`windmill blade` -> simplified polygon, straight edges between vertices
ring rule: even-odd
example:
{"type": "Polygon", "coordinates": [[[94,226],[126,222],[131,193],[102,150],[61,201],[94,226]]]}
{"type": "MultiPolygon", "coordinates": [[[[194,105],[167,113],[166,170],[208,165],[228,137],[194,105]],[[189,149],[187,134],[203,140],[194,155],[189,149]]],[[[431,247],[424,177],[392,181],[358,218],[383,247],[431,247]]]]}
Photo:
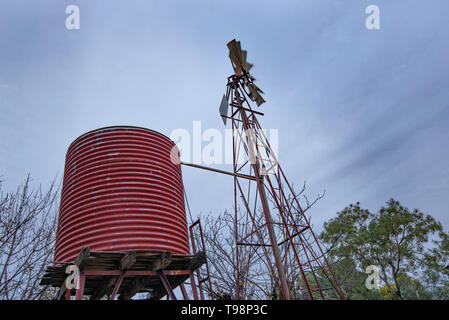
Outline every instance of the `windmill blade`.
{"type": "Polygon", "coordinates": [[[229,58],[230,58],[234,68],[236,75],[241,76],[242,74],[242,53],[240,45],[240,42],[233,39],[232,41],[228,42],[227,46],[229,49],[229,58]]]}
{"type": "Polygon", "coordinates": [[[253,101],[259,106],[265,102],[265,101],[261,95],[264,92],[252,82],[256,79],[249,74],[249,70],[254,66],[246,61],[247,57],[247,51],[241,49],[241,45],[240,42],[234,39],[227,43],[227,47],[229,48],[229,56],[233,65],[234,70],[236,75],[240,77],[244,74],[245,76],[243,77],[244,85],[248,88],[249,92],[248,97],[253,101]]]}
{"type": "Polygon", "coordinates": [[[240,41],[237,41],[234,39],[229,42],[228,42],[227,46],[229,49],[229,56],[233,64],[233,65],[236,75],[241,76],[243,72],[243,70],[247,72],[253,67],[253,65],[247,62],[246,59],[247,55],[247,51],[246,50],[242,50],[241,47],[240,41]]]}
{"type": "Polygon", "coordinates": [[[249,72],[250,70],[253,66],[253,64],[248,63],[247,60],[247,52],[248,51],[244,50],[242,52],[242,63],[243,67],[246,72],[249,72]]]}
{"type": "Polygon", "coordinates": [[[259,106],[265,102],[265,101],[261,95],[262,94],[259,94],[264,92],[254,84],[252,83],[248,83],[247,86],[249,90],[249,98],[253,101],[255,101],[258,106],[259,106]]]}

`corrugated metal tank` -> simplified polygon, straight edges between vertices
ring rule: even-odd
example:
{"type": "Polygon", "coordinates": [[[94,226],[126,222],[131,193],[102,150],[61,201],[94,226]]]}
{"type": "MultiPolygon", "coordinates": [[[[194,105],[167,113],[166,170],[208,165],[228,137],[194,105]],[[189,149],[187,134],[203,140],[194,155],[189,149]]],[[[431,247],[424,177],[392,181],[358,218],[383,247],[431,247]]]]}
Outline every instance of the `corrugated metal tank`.
{"type": "MultiPolygon", "coordinates": [[[[174,164],[170,157],[174,143],[164,135],[145,128],[120,126],[97,129],[87,133],[76,139],[69,147],[66,157],[54,261],[67,262],[73,261],[83,247],[90,247],[92,251],[120,251],[147,250],[166,251],[182,254],[189,254],[189,248],[182,178],[180,164],[174,164]]],[[[175,149],[175,155],[180,153],[175,149]]]]}

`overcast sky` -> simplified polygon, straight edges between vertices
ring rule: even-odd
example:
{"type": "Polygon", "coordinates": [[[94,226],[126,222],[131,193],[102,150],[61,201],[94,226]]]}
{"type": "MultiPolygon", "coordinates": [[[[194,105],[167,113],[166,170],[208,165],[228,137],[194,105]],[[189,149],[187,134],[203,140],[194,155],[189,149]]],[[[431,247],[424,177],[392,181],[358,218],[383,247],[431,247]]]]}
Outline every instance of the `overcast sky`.
{"type": "MultiPolygon", "coordinates": [[[[66,150],[71,142],[86,131],[110,125],[134,125],[150,128],[169,136],[174,129],[182,128],[192,132],[192,121],[200,120],[203,128],[225,129],[218,115],[218,107],[226,86],[226,77],[232,73],[226,43],[233,38],[240,40],[254,66],[252,72],[265,94],[266,103],[260,109],[266,114],[260,121],[265,128],[279,129],[279,158],[289,180],[299,186],[306,180],[310,198],[325,189],[326,195],[313,210],[312,222],[319,230],[323,223],[352,202],[360,201],[362,206],[375,211],[392,196],[411,209],[418,208],[441,221],[449,230],[449,89],[449,0],[396,0],[220,1],[99,1],[44,1],[2,0],[0,4],[0,175],[6,189],[14,189],[30,172],[36,184],[47,185],[55,176],[62,177],[66,150]],[[65,8],[73,3],[80,8],[80,30],[67,30],[65,8]],[[367,30],[365,8],[374,4],[380,7],[380,30],[367,30]]],[[[214,213],[233,207],[233,177],[183,167],[183,175],[187,193],[193,213],[214,213]]]]}

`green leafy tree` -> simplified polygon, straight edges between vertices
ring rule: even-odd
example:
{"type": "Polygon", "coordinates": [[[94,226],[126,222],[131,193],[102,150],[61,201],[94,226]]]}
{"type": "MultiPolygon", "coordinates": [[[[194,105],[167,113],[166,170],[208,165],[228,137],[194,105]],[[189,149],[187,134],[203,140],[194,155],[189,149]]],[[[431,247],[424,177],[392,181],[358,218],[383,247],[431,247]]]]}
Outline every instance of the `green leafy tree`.
{"type": "Polygon", "coordinates": [[[320,236],[322,240],[329,248],[329,257],[339,272],[338,276],[343,287],[350,299],[371,299],[375,298],[396,299],[439,299],[447,297],[448,280],[447,275],[448,249],[449,237],[443,230],[442,225],[432,217],[416,209],[411,211],[394,199],[390,199],[376,214],[360,207],[359,203],[349,205],[335,218],[324,224],[324,230],[320,236]],[[366,289],[363,280],[368,276],[364,272],[368,265],[377,265],[380,271],[379,275],[384,285],[383,289],[373,296],[373,290],[366,289]]]}

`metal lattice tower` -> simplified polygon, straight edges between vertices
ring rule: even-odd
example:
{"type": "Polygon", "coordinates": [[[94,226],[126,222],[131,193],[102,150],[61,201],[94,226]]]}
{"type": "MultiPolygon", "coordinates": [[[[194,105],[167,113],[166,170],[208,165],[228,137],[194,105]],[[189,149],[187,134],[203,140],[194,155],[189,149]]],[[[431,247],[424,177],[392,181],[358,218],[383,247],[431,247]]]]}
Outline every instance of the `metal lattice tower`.
{"type": "Polygon", "coordinates": [[[263,256],[266,261],[265,266],[275,283],[275,287],[280,299],[295,299],[299,298],[316,299],[326,299],[324,290],[333,290],[340,299],[345,299],[344,294],[339,285],[320,244],[310,225],[310,219],[306,217],[294,190],[281,167],[257,118],[264,114],[253,109],[251,105],[254,101],[259,106],[265,102],[261,96],[262,91],[254,84],[254,78],[249,74],[250,64],[246,62],[246,51],[241,50],[240,43],[233,40],[228,45],[235,74],[228,78],[227,88],[220,111],[224,122],[230,121],[232,126],[233,144],[234,199],[235,215],[235,234],[236,244],[235,248],[237,285],[236,292],[237,299],[247,299],[248,275],[252,269],[251,256],[263,256]],[[247,160],[239,161],[242,157],[247,160]]]}

